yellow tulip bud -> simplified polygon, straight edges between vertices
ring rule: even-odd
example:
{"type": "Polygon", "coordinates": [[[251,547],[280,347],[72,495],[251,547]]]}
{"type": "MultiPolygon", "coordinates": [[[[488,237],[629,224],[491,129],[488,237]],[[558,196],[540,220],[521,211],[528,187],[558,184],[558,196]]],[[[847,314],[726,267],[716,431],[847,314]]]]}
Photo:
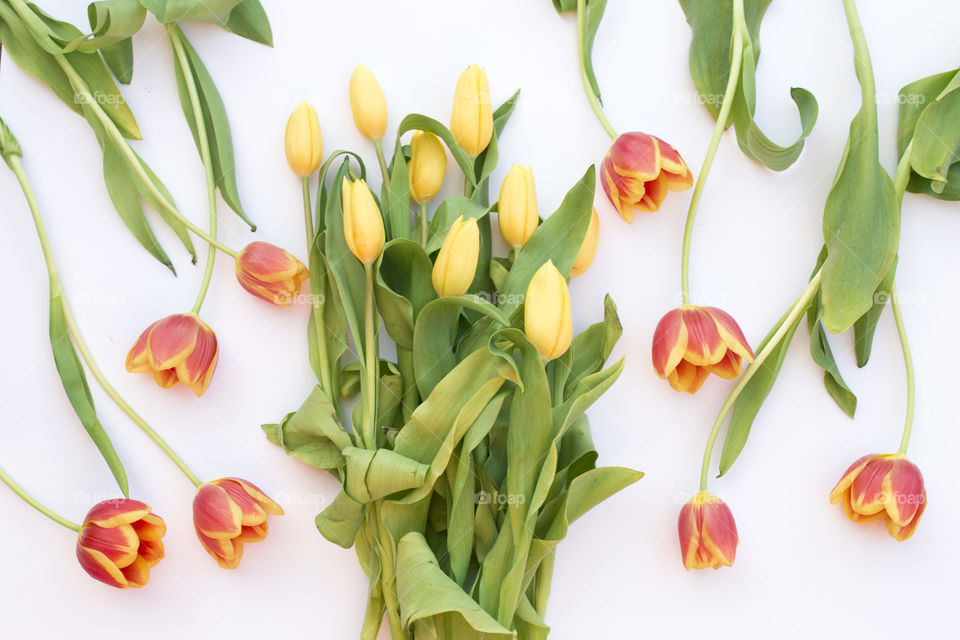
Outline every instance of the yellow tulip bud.
{"type": "Polygon", "coordinates": [[[377,140],[382,139],[386,130],[387,120],[387,108],[384,95],[378,82],[372,73],[362,64],[358,64],[351,77],[349,87],[351,107],[355,124],[363,136],[371,140],[377,140]]]}
{"type": "Polygon", "coordinates": [[[599,228],[599,220],[597,212],[595,208],[593,208],[589,225],[582,244],[578,253],[571,271],[571,277],[577,277],[586,271],[590,266],[594,258],[597,249],[599,228]]]}
{"type": "Polygon", "coordinates": [[[366,264],[375,262],[382,252],[385,241],[385,231],[382,216],[375,200],[364,180],[351,181],[344,176],[342,187],[342,201],[344,234],[348,247],[358,260],[366,264]]]}
{"type": "Polygon", "coordinates": [[[305,100],[299,104],[289,118],[285,133],[285,151],[288,164],[295,174],[301,177],[306,177],[317,171],[322,161],[323,151],[321,129],[315,108],[305,100]]]}
{"type": "Polygon", "coordinates": [[[563,355],[571,344],[573,332],[572,327],[572,315],[567,282],[550,260],[534,274],[527,288],[524,304],[524,329],[526,336],[544,358],[551,360],[563,355]]]}
{"type": "Polygon", "coordinates": [[[536,192],[532,169],[514,165],[505,178],[500,191],[498,210],[498,221],[502,236],[514,248],[523,247],[536,230],[539,220],[536,192]]]}
{"type": "Polygon", "coordinates": [[[432,280],[435,291],[441,296],[458,296],[466,293],[474,279],[478,262],[480,246],[479,229],[475,218],[471,218],[464,222],[461,215],[451,226],[441,247],[432,272],[432,280]]]}
{"type": "Polygon", "coordinates": [[[493,130],[493,122],[487,77],[485,72],[475,65],[471,65],[460,76],[456,86],[453,110],[450,129],[460,147],[471,157],[475,157],[486,148],[490,141],[493,130]]]}
{"type": "Polygon", "coordinates": [[[440,190],[444,179],[447,159],[445,149],[438,137],[428,132],[414,131],[411,141],[411,158],[407,166],[408,172],[410,196],[415,202],[422,203],[432,200],[440,190]]]}

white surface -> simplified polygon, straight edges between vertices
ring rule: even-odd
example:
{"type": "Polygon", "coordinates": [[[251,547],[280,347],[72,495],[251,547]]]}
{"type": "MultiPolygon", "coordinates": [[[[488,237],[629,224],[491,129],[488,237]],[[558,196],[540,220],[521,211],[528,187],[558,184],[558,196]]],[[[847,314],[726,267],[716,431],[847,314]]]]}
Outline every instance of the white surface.
{"type": "MultiPolygon", "coordinates": [[[[627,226],[600,196],[601,246],[591,271],[571,284],[578,330],[599,319],[605,291],[616,299],[626,332],[614,356],[627,355],[625,375],[589,413],[601,462],[642,468],[648,476],[575,524],[559,555],[548,619],[557,640],[581,638],[747,637],[942,636],[956,603],[957,476],[953,457],[960,446],[952,353],[946,352],[958,315],[958,207],[908,194],[904,209],[899,279],[918,369],[918,409],[911,455],[925,473],[931,503],[913,540],[897,544],[880,526],[856,526],[827,501],[827,493],[849,463],[866,452],[894,450],[899,440],[904,402],[902,364],[889,312],[881,321],[870,366],[857,371],[848,335],[832,340],[847,380],[861,400],[856,420],[849,421],[825,394],[802,328],[740,462],[711,488],[731,504],[742,538],[735,568],[687,574],[679,561],[675,516],[695,486],[704,438],[731,383],[712,378],[695,398],[675,393],[651,372],[648,344],[657,319],[678,299],[680,235],[690,192],[669,195],[663,210],[627,226]]],[[[124,355],[140,331],[159,316],[188,309],[203,269],[191,265],[171,234],[150,215],[181,276],[175,279],[136,244],[113,211],[102,183],[98,148],[88,126],[4,56],[0,81],[0,112],[21,141],[80,324],[108,376],[205,478],[239,474],[282,501],[288,515],[273,522],[266,542],[249,546],[239,571],[221,571],[199,546],[190,524],[191,485],[98,389],[94,393],[101,416],[129,469],[133,496],[146,500],[168,521],[167,554],[144,590],[119,592],[92,582],[75,563],[72,536],[0,489],[0,636],[9,638],[100,637],[105,629],[139,636],[353,638],[362,620],[366,582],[353,553],[333,546],[316,533],[312,518],[336,492],[336,482],[268,445],[258,426],[295,408],[314,384],[305,352],[306,308],[275,309],[248,296],[235,284],[230,261],[220,258],[203,316],[220,338],[221,360],[210,391],[198,401],[183,387],[169,392],[123,370],[124,355]]],[[[283,159],[282,132],[288,114],[301,98],[313,100],[322,121],[325,149],[356,148],[375,169],[375,155],[353,126],[347,95],[347,79],[358,60],[374,70],[388,97],[391,132],[404,113],[416,111],[447,121],[457,74],[471,62],[486,67],[495,103],[522,87],[520,102],[500,144],[501,166],[492,178],[495,189],[512,162],[534,165],[542,211],[550,213],[589,163],[600,161],[609,141],[589,110],[578,76],[573,16],[557,17],[549,0],[393,3],[356,0],[350,3],[266,2],[277,44],[273,51],[204,24],[185,27],[225,97],[234,133],[242,198],[261,229],[254,236],[221,204],[223,238],[234,247],[257,237],[303,252],[300,188],[283,159]]],[[[762,26],[758,118],[768,135],[784,143],[799,129],[788,87],[806,86],[820,102],[820,118],[797,165],[779,175],[745,160],[730,132],[723,140],[697,221],[692,270],[695,300],[728,309],[755,345],[803,286],[821,245],[821,211],[860,95],[840,1],[774,2],[762,26]]],[[[37,496],[71,518],[81,519],[92,500],[117,494],[112,479],[83,432],[60,389],[46,338],[46,275],[27,210],[12,175],[1,170],[3,294],[0,447],[3,465],[37,496]]],[[[613,125],[657,134],[676,146],[696,172],[714,123],[695,97],[687,69],[688,27],[677,2],[611,2],[594,53],[599,80],[613,125]]],[[[893,171],[897,90],[907,82],[956,65],[956,2],[860,2],[880,94],[882,159],[893,171]]],[[[202,225],[206,215],[203,172],[176,98],[169,47],[152,17],[136,41],[135,81],[125,91],[146,138],[134,145],[166,182],[184,213],[202,225]]],[[[82,3],[46,0],[47,9],[78,24],[86,21],[82,3]]],[[[457,191],[458,180],[449,178],[444,194],[457,191]]]]}

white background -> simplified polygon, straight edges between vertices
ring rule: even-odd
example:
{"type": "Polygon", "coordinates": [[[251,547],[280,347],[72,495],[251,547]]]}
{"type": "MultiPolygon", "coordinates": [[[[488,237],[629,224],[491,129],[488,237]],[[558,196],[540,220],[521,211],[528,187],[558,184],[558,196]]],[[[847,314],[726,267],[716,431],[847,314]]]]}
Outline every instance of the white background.
{"type": "MultiPolygon", "coordinates": [[[[712,378],[695,397],[675,393],[650,369],[650,338],[658,318],[678,301],[680,236],[690,191],[669,196],[662,210],[626,225],[599,194],[601,245],[591,271],[571,284],[577,329],[600,318],[604,292],[615,297],[626,332],[614,355],[628,358],[624,376],[589,413],[601,463],[639,467],[647,477],[578,521],[560,549],[548,619],[555,638],[767,637],[940,636],[955,622],[958,513],[956,455],[960,442],[955,401],[959,210],[957,205],[911,195],[905,197],[899,278],[918,368],[918,412],[910,455],[925,474],[931,503],[915,536],[903,544],[888,537],[882,525],[854,526],[826,496],[847,465],[864,453],[896,449],[904,411],[904,375],[891,315],[883,315],[869,367],[857,370],[848,334],[832,341],[847,380],[861,401],[855,421],[847,419],[826,395],[801,328],[740,461],[710,487],[732,506],[742,539],[734,568],[688,573],[680,564],[676,530],[677,511],[696,486],[703,441],[731,383],[712,378]]],[[[13,638],[135,636],[356,638],[362,617],[366,582],[353,553],[326,542],[315,530],[312,517],[336,494],[337,482],[269,445],[258,427],[297,407],[314,383],[306,358],[306,308],[276,309],[245,294],[234,281],[232,261],[220,257],[203,317],[218,332],[221,359],[212,386],[201,400],[182,387],[163,392],[148,377],[124,372],[124,356],[142,328],[163,315],[188,310],[201,274],[152,213],[155,228],[181,275],[175,279],[134,241],[114,212],[103,187],[98,146],[86,123],[4,56],[0,78],[0,113],[21,141],[79,322],[107,375],[205,479],[235,474],[250,479],[283,503],[287,516],[273,520],[267,541],[249,546],[239,571],[223,572],[201,548],[192,532],[190,484],[97,388],[94,393],[101,416],[126,463],[134,496],[148,501],[168,522],[167,555],[144,590],[119,592],[91,581],[74,561],[74,537],[0,489],[0,637],[13,638]]],[[[375,167],[375,154],[351,123],[347,79],[358,60],[374,71],[388,99],[391,132],[404,113],[419,112],[447,121],[457,74],[471,62],[485,66],[497,104],[522,86],[520,102],[500,143],[501,165],[492,178],[495,190],[512,162],[534,165],[541,210],[546,214],[610,143],[588,107],[578,75],[574,17],[557,15],[548,0],[477,2],[265,2],[276,38],[273,50],[207,25],[187,25],[186,31],[210,69],[227,104],[234,134],[241,196],[260,229],[254,236],[221,202],[223,238],[234,247],[259,238],[303,252],[300,190],[284,161],[282,135],[288,113],[304,98],[318,106],[326,149],[355,148],[375,167]]],[[[730,131],[721,144],[697,222],[692,269],[695,302],[720,305],[736,317],[754,346],[803,287],[821,245],[821,210],[860,97],[840,1],[773,2],[761,29],[758,121],[775,141],[791,141],[800,127],[787,90],[803,85],[819,99],[820,118],[797,165],[773,174],[743,157],[730,131]]],[[[0,170],[0,266],[3,276],[0,459],[29,490],[60,512],[79,521],[93,500],[117,495],[114,483],[62,394],[47,342],[47,281],[35,232],[12,174],[0,170]]],[[[613,1],[600,30],[594,58],[609,117],[620,130],[640,129],[670,141],[697,171],[714,123],[696,99],[686,66],[690,32],[678,3],[613,1]]],[[[882,162],[895,168],[896,90],[912,80],[957,66],[958,3],[874,0],[859,7],[878,78],[882,162]]],[[[203,172],[176,96],[169,45],[152,16],[136,40],[135,81],[124,91],[145,136],[134,145],[171,189],[183,213],[202,225],[206,218],[203,172]]],[[[42,4],[59,17],[85,24],[84,3],[48,0],[42,4]]],[[[452,162],[445,195],[459,189],[452,162]]]]}

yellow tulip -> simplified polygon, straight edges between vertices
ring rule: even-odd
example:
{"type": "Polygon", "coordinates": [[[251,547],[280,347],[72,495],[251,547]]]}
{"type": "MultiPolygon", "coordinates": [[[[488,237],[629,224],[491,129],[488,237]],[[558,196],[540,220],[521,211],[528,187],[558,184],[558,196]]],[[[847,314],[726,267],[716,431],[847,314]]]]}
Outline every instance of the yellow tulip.
{"type": "Polygon", "coordinates": [[[597,249],[599,228],[599,221],[597,211],[593,208],[589,225],[582,244],[578,253],[571,271],[571,278],[579,276],[589,268],[594,258],[597,249]]]}
{"type": "Polygon", "coordinates": [[[471,65],[460,76],[456,86],[453,110],[450,129],[458,144],[468,156],[475,157],[486,148],[490,141],[493,130],[493,122],[487,77],[485,72],[475,65],[471,65]]]}
{"type": "Polygon", "coordinates": [[[285,133],[285,150],[288,163],[293,172],[302,177],[306,177],[317,171],[322,161],[323,153],[322,135],[318,118],[314,107],[305,101],[299,104],[289,118],[285,133]]]}
{"type": "Polygon", "coordinates": [[[573,337],[571,308],[567,282],[551,261],[547,261],[532,277],[527,289],[524,302],[524,330],[527,337],[545,359],[552,360],[564,354],[570,346],[573,337]]]}
{"type": "Polygon", "coordinates": [[[378,82],[372,73],[362,64],[358,64],[353,73],[350,80],[349,90],[352,113],[356,126],[363,136],[371,140],[378,140],[382,139],[386,130],[387,120],[387,109],[384,95],[378,82]]]}
{"type": "Polygon", "coordinates": [[[451,226],[441,247],[432,272],[432,280],[435,291],[441,296],[458,296],[466,293],[474,279],[478,262],[480,246],[479,229],[475,218],[471,218],[464,222],[461,215],[451,226]]]}
{"type": "Polygon", "coordinates": [[[415,202],[422,203],[432,200],[440,190],[444,179],[447,159],[445,149],[438,137],[428,132],[415,131],[410,142],[411,152],[411,158],[407,166],[409,181],[410,196],[415,202]]]}
{"type": "Polygon", "coordinates": [[[375,262],[382,252],[385,241],[385,230],[380,211],[370,190],[364,180],[351,181],[344,176],[342,187],[342,201],[344,232],[345,239],[350,250],[357,259],[366,264],[375,262]]]}
{"type": "Polygon", "coordinates": [[[539,220],[536,192],[532,169],[514,165],[505,178],[500,191],[498,210],[498,221],[502,236],[514,248],[523,247],[537,228],[539,220]]]}

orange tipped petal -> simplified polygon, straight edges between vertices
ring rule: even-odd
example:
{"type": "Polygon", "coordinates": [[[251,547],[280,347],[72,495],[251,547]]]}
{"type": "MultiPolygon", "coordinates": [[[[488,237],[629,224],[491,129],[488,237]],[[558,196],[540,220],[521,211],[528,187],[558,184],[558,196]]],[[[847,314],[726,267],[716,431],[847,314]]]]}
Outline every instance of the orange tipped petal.
{"type": "Polygon", "coordinates": [[[698,376],[698,367],[689,363],[683,359],[672,372],[668,375],[667,379],[672,388],[678,391],[687,391],[696,380],[698,376]]]}
{"type": "Polygon", "coordinates": [[[674,371],[682,359],[687,347],[687,331],[681,319],[681,309],[673,309],[663,316],[655,329],[652,348],[652,360],[655,371],[659,377],[665,378],[674,371]]]}
{"type": "Polygon", "coordinates": [[[150,333],[157,323],[155,322],[148,327],[145,331],[141,333],[133,347],[129,351],[126,359],[125,366],[128,372],[135,373],[143,373],[151,370],[147,348],[147,342],[150,333]]]}
{"type": "Polygon", "coordinates": [[[640,132],[629,132],[619,136],[608,151],[615,172],[621,176],[645,182],[656,178],[660,172],[660,151],[657,138],[640,132]]]}
{"type": "Polygon", "coordinates": [[[214,484],[205,484],[198,489],[193,505],[195,527],[209,537],[216,539],[226,539],[238,536],[241,531],[242,512],[240,507],[232,500],[226,490],[214,484]]]}
{"type": "Polygon", "coordinates": [[[150,507],[145,503],[131,499],[121,498],[106,500],[98,503],[88,512],[84,520],[84,524],[93,524],[105,528],[110,528],[125,524],[131,524],[142,519],[150,513],[150,507]]]}
{"type": "Polygon", "coordinates": [[[754,354],[739,326],[733,318],[723,310],[713,307],[702,307],[708,313],[714,321],[718,332],[727,347],[749,362],[754,362],[754,354]]]}
{"type": "Polygon", "coordinates": [[[730,566],[734,563],[738,541],[738,534],[731,510],[724,502],[717,499],[713,501],[708,501],[703,504],[702,511],[702,546],[709,552],[713,559],[713,567],[730,566]]]}
{"type": "Polygon", "coordinates": [[[880,456],[870,461],[854,480],[850,490],[850,504],[854,511],[863,515],[871,515],[884,510],[884,482],[893,467],[893,460],[880,456]]]}
{"type": "Polygon", "coordinates": [[[201,322],[193,350],[186,359],[176,366],[176,374],[180,382],[191,388],[198,397],[206,391],[216,366],[218,355],[218,346],[215,334],[208,326],[201,322]]]}
{"type": "Polygon", "coordinates": [[[146,562],[148,568],[151,568],[161,561],[165,556],[165,552],[163,544],[158,540],[142,540],[139,547],[138,556],[146,562]]]}
{"type": "Polygon", "coordinates": [[[849,489],[856,478],[871,460],[878,456],[878,454],[868,454],[855,461],[844,473],[841,479],[831,492],[830,497],[831,504],[836,504],[846,497],[845,503],[849,501],[849,489]]]}
{"type": "Polygon", "coordinates": [[[889,534],[899,541],[904,541],[910,538],[914,533],[921,517],[925,509],[927,501],[925,488],[921,494],[918,508],[914,516],[909,522],[902,526],[900,526],[891,519],[886,519],[886,526],[889,534]]]}
{"type": "Polygon", "coordinates": [[[257,501],[267,514],[272,515],[284,515],[283,509],[254,484],[239,478],[226,478],[223,480],[227,480],[237,484],[250,496],[257,501]]]}
{"type": "Polygon", "coordinates": [[[728,349],[719,363],[712,365],[708,365],[704,368],[710,373],[712,373],[724,379],[735,379],[741,374],[741,356],[733,351],[728,349]]]}
{"type": "Polygon", "coordinates": [[[173,368],[185,360],[192,352],[196,343],[200,325],[199,320],[195,314],[175,314],[162,319],[155,324],[148,337],[147,349],[150,366],[155,372],[173,368]]]}
{"type": "Polygon", "coordinates": [[[256,525],[248,526],[244,526],[240,536],[236,539],[240,542],[246,542],[253,543],[261,541],[268,535],[268,524],[265,520],[263,523],[256,525]]]}
{"type": "Polygon", "coordinates": [[[76,550],[78,560],[82,568],[93,578],[110,586],[123,589],[129,586],[125,577],[118,567],[99,551],[88,549],[78,544],[76,550]]]}
{"type": "Polygon", "coordinates": [[[179,378],[176,372],[176,369],[171,368],[166,370],[154,371],[153,374],[154,379],[158,386],[165,389],[171,388],[179,384],[179,378]]]}
{"type": "Polygon", "coordinates": [[[77,543],[90,550],[102,553],[110,562],[119,567],[129,566],[137,557],[140,541],[133,527],[129,524],[123,524],[109,528],[105,528],[94,524],[85,524],[81,530],[77,543]]]}
{"type": "Polygon", "coordinates": [[[122,574],[126,580],[129,587],[136,588],[141,588],[147,584],[149,577],[149,568],[148,564],[143,558],[137,557],[131,564],[121,569],[122,574]]]}
{"type": "Polygon", "coordinates": [[[709,370],[705,367],[696,367],[696,374],[694,378],[690,383],[686,390],[687,393],[692,394],[696,393],[702,386],[708,377],[709,375],[709,370]]]}
{"type": "Polygon", "coordinates": [[[688,570],[695,568],[703,568],[697,565],[697,556],[700,545],[700,531],[695,509],[691,502],[687,502],[682,508],[679,516],[678,527],[681,551],[681,556],[684,567],[688,570]]]}
{"type": "Polygon", "coordinates": [[[719,362],[725,355],[727,348],[717,329],[716,324],[711,316],[700,308],[692,307],[681,307],[681,320],[687,331],[688,336],[686,348],[683,356],[684,360],[699,366],[711,365],[719,362]]]}

